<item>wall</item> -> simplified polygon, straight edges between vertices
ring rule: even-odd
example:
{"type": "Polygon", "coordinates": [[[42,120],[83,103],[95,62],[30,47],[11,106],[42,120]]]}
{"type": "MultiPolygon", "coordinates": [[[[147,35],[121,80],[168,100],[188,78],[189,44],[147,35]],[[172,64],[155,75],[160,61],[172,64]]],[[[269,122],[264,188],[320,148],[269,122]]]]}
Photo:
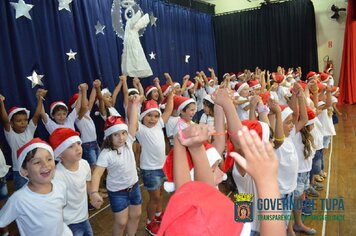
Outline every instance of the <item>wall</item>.
{"type": "MultiPolygon", "coordinates": [[[[334,71],[335,84],[338,83],[339,74],[341,63],[343,44],[344,32],[345,28],[346,12],[340,12],[341,17],[339,21],[334,20],[329,17],[332,15],[330,8],[332,4],[342,7],[347,6],[347,0],[312,0],[315,9],[316,25],[317,32],[318,52],[319,70],[323,71],[325,67],[324,58],[326,55],[333,61],[335,70],[334,71]],[[332,41],[332,47],[329,49],[329,41],[332,41]]],[[[216,14],[256,7],[258,7],[263,0],[252,0],[249,2],[246,0],[207,0],[205,1],[216,5],[215,10],[216,14]]]]}

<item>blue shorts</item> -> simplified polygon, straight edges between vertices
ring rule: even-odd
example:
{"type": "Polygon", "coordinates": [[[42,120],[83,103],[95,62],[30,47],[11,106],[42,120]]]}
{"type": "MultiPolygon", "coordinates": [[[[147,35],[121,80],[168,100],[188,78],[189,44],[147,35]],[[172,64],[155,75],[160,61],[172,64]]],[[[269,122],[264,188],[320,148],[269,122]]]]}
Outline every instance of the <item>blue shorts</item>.
{"type": "Polygon", "coordinates": [[[294,191],[294,198],[299,198],[304,192],[305,191],[309,188],[309,173],[311,172],[304,172],[302,173],[298,173],[297,182],[297,186],[295,190],[294,191]]]}
{"type": "Polygon", "coordinates": [[[93,232],[92,228],[88,219],[82,222],[68,225],[73,234],[73,236],[93,236],[93,232]]]}
{"type": "Polygon", "coordinates": [[[109,199],[112,211],[116,213],[120,212],[125,209],[130,205],[139,205],[142,203],[142,199],[140,189],[138,181],[137,183],[133,185],[132,189],[128,191],[126,190],[121,190],[114,192],[108,191],[109,199]]]}
{"type": "Polygon", "coordinates": [[[329,147],[331,140],[331,136],[324,136],[323,139],[323,146],[325,149],[329,148],[329,147]]]}
{"type": "Polygon", "coordinates": [[[140,171],[142,178],[144,186],[147,190],[154,190],[159,189],[162,185],[165,180],[166,182],[166,177],[162,169],[152,170],[147,170],[141,169],[140,171]]]}
{"type": "MultiPolygon", "coordinates": [[[[294,192],[290,192],[292,193],[285,194],[281,194],[281,199],[283,203],[283,205],[286,205],[286,207],[283,207],[283,214],[286,215],[290,216],[292,213],[294,202],[294,192]]],[[[289,221],[288,218],[285,221],[285,227],[288,228],[289,221]]]]}
{"type": "Polygon", "coordinates": [[[0,201],[3,200],[7,199],[8,197],[8,192],[6,180],[6,176],[2,177],[0,179],[0,201]]]}
{"type": "Polygon", "coordinates": [[[82,144],[83,150],[83,159],[87,161],[91,167],[92,166],[95,165],[100,152],[99,145],[98,147],[97,141],[93,141],[91,142],[84,143],[82,144]]]}

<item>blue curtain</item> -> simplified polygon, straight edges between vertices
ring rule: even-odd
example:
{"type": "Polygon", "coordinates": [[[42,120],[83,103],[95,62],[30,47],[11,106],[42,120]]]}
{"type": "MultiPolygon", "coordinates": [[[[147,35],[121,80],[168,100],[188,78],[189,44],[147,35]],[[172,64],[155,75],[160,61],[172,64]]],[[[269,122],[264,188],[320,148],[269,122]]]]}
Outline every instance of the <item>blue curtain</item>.
{"type": "MultiPolygon", "coordinates": [[[[124,42],[115,33],[112,26],[111,13],[112,0],[75,0],[70,4],[71,12],[64,10],[58,11],[58,0],[25,0],[26,4],[31,4],[35,5],[29,12],[33,20],[22,17],[15,19],[15,10],[9,2],[18,2],[18,0],[1,0],[0,6],[0,93],[6,97],[5,104],[7,109],[12,106],[24,106],[34,112],[36,104],[35,94],[38,87],[32,88],[31,83],[26,77],[31,75],[33,70],[44,76],[43,83],[48,92],[45,103],[45,107],[48,112],[51,102],[59,100],[67,102],[72,94],[77,91],[78,84],[85,82],[91,87],[92,81],[98,78],[102,80],[103,87],[107,87],[112,91],[117,83],[121,70],[121,56],[124,42]],[[95,26],[98,21],[105,26],[104,35],[95,33],[95,26]],[[71,49],[77,53],[75,60],[68,61],[67,53],[71,49]]],[[[155,26],[148,25],[144,34],[141,38],[141,42],[154,74],[152,77],[140,80],[145,87],[152,83],[154,77],[159,76],[164,83],[163,72],[169,72],[175,81],[181,82],[181,78],[186,74],[193,76],[197,70],[205,70],[209,67],[216,67],[216,60],[213,27],[211,15],[167,3],[160,0],[143,0],[137,2],[145,13],[151,13],[158,18],[155,26]],[[156,60],[150,60],[149,55],[151,51],[156,54],[156,60]],[[189,63],[185,63],[185,55],[190,55],[189,63]]],[[[47,137],[41,124],[40,124],[38,136],[47,137]]],[[[0,139],[2,144],[6,142],[1,131],[0,139]]],[[[118,101],[117,108],[122,111],[122,103],[118,101]]],[[[118,99],[123,99],[120,95],[118,99]]]]}

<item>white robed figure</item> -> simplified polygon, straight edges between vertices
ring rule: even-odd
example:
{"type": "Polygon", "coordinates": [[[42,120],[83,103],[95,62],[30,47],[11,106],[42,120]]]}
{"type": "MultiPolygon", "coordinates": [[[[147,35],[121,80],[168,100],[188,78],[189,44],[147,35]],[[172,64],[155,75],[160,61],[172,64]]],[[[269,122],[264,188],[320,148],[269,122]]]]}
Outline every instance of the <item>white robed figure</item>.
{"type": "Polygon", "coordinates": [[[139,31],[147,26],[148,23],[150,22],[148,14],[142,15],[142,11],[137,11],[132,17],[128,19],[126,23],[123,44],[124,44],[121,67],[122,67],[122,73],[131,77],[137,77],[142,78],[150,76],[153,74],[150,66],[147,60],[141,44],[139,38],[139,31]]]}

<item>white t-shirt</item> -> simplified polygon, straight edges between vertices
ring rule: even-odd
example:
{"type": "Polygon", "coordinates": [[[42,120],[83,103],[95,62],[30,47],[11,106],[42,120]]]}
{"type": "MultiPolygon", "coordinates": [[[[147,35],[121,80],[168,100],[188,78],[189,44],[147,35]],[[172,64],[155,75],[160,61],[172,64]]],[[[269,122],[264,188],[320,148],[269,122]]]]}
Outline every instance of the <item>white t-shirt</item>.
{"type": "Polygon", "coordinates": [[[31,119],[26,129],[23,133],[17,133],[13,130],[11,126],[9,131],[4,130],[5,137],[11,149],[12,161],[13,170],[15,171],[19,171],[20,167],[18,166],[17,155],[17,150],[32,139],[33,139],[35,131],[37,127],[33,122],[32,119],[31,119]]]}
{"type": "Polygon", "coordinates": [[[160,117],[157,123],[154,127],[150,128],[146,126],[139,122],[138,130],[136,134],[136,137],[139,142],[141,146],[140,164],[140,168],[146,170],[151,170],[162,169],[164,164],[166,155],[165,154],[165,143],[164,134],[162,129],[164,126],[164,120],[160,117]]]}
{"type": "Polygon", "coordinates": [[[301,173],[308,172],[311,170],[312,166],[312,160],[314,156],[315,152],[315,151],[312,147],[311,150],[311,154],[307,157],[305,157],[304,152],[305,146],[302,141],[302,137],[300,132],[296,133],[292,138],[292,142],[293,141],[298,158],[298,173],[301,173]]]}
{"type": "Polygon", "coordinates": [[[206,85],[205,87],[207,94],[211,95],[212,94],[216,91],[217,88],[215,87],[209,86],[211,85],[206,85]]]}
{"type": "Polygon", "coordinates": [[[85,143],[92,142],[97,140],[96,130],[95,125],[91,117],[90,116],[90,111],[87,111],[87,112],[80,120],[78,119],[75,120],[75,124],[79,130],[80,132],[82,142],[85,143]]]}
{"type": "Polygon", "coordinates": [[[174,146],[174,131],[180,117],[179,116],[175,117],[176,116],[170,116],[166,124],[166,134],[169,139],[170,145],[174,146]]]}
{"type": "Polygon", "coordinates": [[[258,220],[258,215],[257,204],[258,194],[253,178],[247,173],[243,176],[242,177],[237,168],[234,163],[232,172],[232,176],[237,187],[239,193],[242,193],[253,194],[253,221],[251,224],[251,230],[260,232],[260,220],[258,220]]]}
{"type": "Polygon", "coordinates": [[[209,126],[214,126],[214,117],[212,116],[208,116],[204,113],[203,113],[200,119],[199,124],[207,124],[209,126]]]}
{"type": "Polygon", "coordinates": [[[292,139],[293,136],[295,136],[295,126],[289,136],[285,138],[283,144],[276,150],[276,154],[278,158],[279,162],[278,173],[278,177],[279,189],[281,194],[288,194],[294,191],[297,185],[298,167],[298,156],[294,145],[292,139]]]}
{"type": "Polygon", "coordinates": [[[287,96],[289,94],[290,94],[289,88],[284,86],[278,86],[277,93],[280,106],[281,105],[288,105],[287,102],[286,98],[284,97],[287,96]]]}
{"type": "Polygon", "coordinates": [[[334,79],[330,74],[329,81],[328,79],[327,83],[329,86],[334,86],[334,79]]]}
{"type": "Polygon", "coordinates": [[[77,171],[71,171],[67,169],[63,166],[60,161],[56,166],[56,170],[54,179],[57,179],[65,183],[67,187],[67,204],[64,209],[64,222],[68,225],[73,224],[80,223],[88,219],[88,210],[87,187],[87,181],[91,181],[91,170],[89,165],[87,161],[83,159],[79,161],[79,167],[77,171]]]}
{"type": "Polygon", "coordinates": [[[323,127],[321,123],[318,118],[317,116],[314,124],[314,128],[312,129],[311,133],[314,139],[314,146],[315,150],[318,150],[323,149],[323,138],[322,131],[323,127]]]}
{"type": "Polygon", "coordinates": [[[5,158],[2,151],[1,150],[0,148],[0,178],[4,177],[8,172],[10,167],[12,166],[6,165],[6,163],[5,158]]]}
{"type": "Polygon", "coordinates": [[[136,168],[136,164],[134,154],[132,149],[132,145],[135,139],[129,134],[125,145],[117,150],[105,149],[102,150],[98,158],[96,165],[102,167],[107,168],[108,173],[106,182],[106,186],[109,191],[115,192],[132,186],[138,181],[138,177],[136,168]]]}
{"type": "Polygon", "coordinates": [[[47,119],[47,123],[44,123],[44,121],[42,120],[45,126],[46,130],[50,133],[48,134],[52,134],[55,129],[60,128],[70,128],[74,130],[75,130],[74,123],[78,116],[75,108],[69,114],[66,119],[63,125],[59,124],[58,124],[51,119],[49,117],[47,113],[46,112],[47,119]]]}
{"type": "MultiPolygon", "coordinates": [[[[245,102],[245,103],[238,105],[237,110],[238,115],[241,121],[244,120],[248,120],[249,118],[249,110],[245,110],[243,109],[250,105],[250,103],[249,102],[245,102]]],[[[248,98],[242,97],[241,96],[237,98],[239,102],[244,101],[248,101],[248,98]]]]}
{"type": "Polygon", "coordinates": [[[47,194],[42,194],[36,193],[30,190],[27,184],[13,194],[8,200],[0,212],[0,227],[5,227],[16,219],[17,226],[21,235],[30,235],[41,236],[58,235],[68,236],[73,234],[63,220],[63,209],[66,204],[67,199],[66,195],[67,191],[65,184],[62,181],[52,180],[53,187],[51,192],[47,194]]]}
{"type": "Polygon", "coordinates": [[[336,133],[334,125],[332,121],[332,117],[329,117],[328,113],[328,109],[323,109],[321,113],[318,116],[319,119],[323,127],[322,132],[323,130],[322,134],[325,136],[332,136],[336,135],[336,133]]]}
{"type": "Polygon", "coordinates": [[[195,93],[196,100],[197,106],[196,104],[197,108],[197,111],[199,111],[203,109],[203,99],[207,94],[204,88],[202,86],[201,88],[196,90],[195,93]]]}

